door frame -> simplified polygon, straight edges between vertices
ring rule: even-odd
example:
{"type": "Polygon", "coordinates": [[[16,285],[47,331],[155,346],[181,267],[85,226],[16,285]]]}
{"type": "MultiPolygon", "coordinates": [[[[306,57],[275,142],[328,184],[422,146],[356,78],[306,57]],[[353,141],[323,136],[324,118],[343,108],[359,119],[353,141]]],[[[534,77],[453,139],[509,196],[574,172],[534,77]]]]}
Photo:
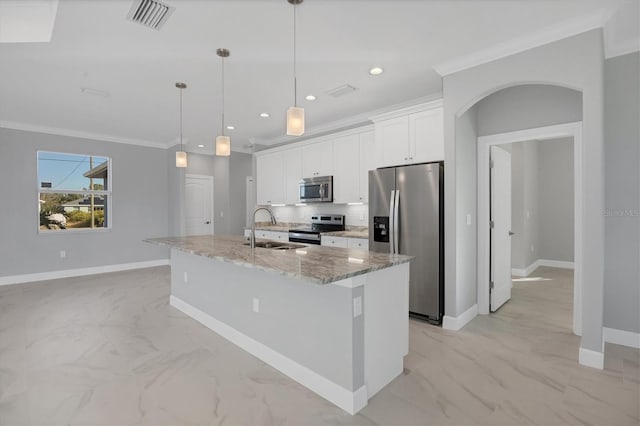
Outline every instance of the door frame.
{"type": "Polygon", "coordinates": [[[582,281],[584,266],[582,257],[583,249],[583,181],[583,155],[582,122],[574,122],[477,137],[477,206],[478,210],[477,243],[477,301],[479,314],[489,314],[489,308],[490,300],[489,293],[490,231],[489,227],[490,217],[490,187],[489,176],[490,146],[533,140],[545,140],[570,137],[574,140],[574,266],[573,315],[573,333],[582,336],[582,281]]]}
{"type": "MultiPolygon", "coordinates": [[[[206,175],[186,173],[183,186],[186,188],[187,180],[191,178],[206,180],[210,181],[211,195],[211,235],[213,235],[215,231],[215,221],[214,198],[215,192],[214,181],[214,177],[210,175],[206,175]]],[[[184,234],[186,234],[186,223],[187,219],[186,210],[186,201],[185,203],[185,213],[183,217],[183,224],[184,234]]],[[[186,190],[185,195],[186,197],[186,190]]]]}

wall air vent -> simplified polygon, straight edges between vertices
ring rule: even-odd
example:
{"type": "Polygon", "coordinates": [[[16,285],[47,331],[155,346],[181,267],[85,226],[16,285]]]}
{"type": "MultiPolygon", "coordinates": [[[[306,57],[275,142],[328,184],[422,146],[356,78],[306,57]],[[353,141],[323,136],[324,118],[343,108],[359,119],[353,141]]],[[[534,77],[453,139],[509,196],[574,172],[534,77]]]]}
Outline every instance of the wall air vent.
{"type": "Polygon", "coordinates": [[[159,30],[164,24],[166,22],[173,11],[173,8],[156,0],[135,0],[127,17],[127,19],[133,22],[138,23],[152,29],[159,30]]]}
{"type": "Polygon", "coordinates": [[[344,85],[337,87],[326,92],[327,95],[331,96],[336,98],[339,97],[352,93],[357,90],[357,88],[348,84],[344,84],[344,85]]]}

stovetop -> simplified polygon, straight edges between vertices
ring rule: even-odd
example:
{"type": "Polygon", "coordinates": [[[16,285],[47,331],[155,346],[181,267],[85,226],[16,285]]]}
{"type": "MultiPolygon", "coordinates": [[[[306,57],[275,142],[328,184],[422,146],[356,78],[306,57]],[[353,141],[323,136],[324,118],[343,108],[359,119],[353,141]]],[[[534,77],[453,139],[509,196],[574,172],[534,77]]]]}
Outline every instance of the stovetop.
{"type": "Polygon", "coordinates": [[[306,233],[313,234],[318,234],[322,232],[341,231],[345,231],[344,219],[344,215],[314,215],[311,219],[311,226],[302,226],[295,229],[290,229],[290,232],[306,233]]]}

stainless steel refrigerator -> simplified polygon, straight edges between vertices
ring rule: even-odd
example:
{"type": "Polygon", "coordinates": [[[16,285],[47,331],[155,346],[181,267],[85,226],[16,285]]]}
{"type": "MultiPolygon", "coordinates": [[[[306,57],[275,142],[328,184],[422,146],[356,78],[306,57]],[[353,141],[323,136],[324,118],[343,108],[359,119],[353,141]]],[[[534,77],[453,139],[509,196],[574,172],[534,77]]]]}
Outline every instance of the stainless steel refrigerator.
{"type": "Polygon", "coordinates": [[[409,315],[440,325],[444,312],[444,207],[443,162],[432,163],[385,168],[369,171],[369,246],[371,251],[405,254],[415,256],[410,266],[409,315]]]}

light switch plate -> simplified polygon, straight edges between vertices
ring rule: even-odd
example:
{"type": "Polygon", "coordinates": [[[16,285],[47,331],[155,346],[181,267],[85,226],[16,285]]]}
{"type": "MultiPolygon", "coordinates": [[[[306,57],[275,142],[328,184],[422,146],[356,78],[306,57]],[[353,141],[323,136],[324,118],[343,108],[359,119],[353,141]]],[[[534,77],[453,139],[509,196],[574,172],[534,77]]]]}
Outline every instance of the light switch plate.
{"type": "Polygon", "coordinates": [[[355,318],[361,315],[362,315],[362,296],[358,296],[353,299],[353,317],[355,318]]]}

